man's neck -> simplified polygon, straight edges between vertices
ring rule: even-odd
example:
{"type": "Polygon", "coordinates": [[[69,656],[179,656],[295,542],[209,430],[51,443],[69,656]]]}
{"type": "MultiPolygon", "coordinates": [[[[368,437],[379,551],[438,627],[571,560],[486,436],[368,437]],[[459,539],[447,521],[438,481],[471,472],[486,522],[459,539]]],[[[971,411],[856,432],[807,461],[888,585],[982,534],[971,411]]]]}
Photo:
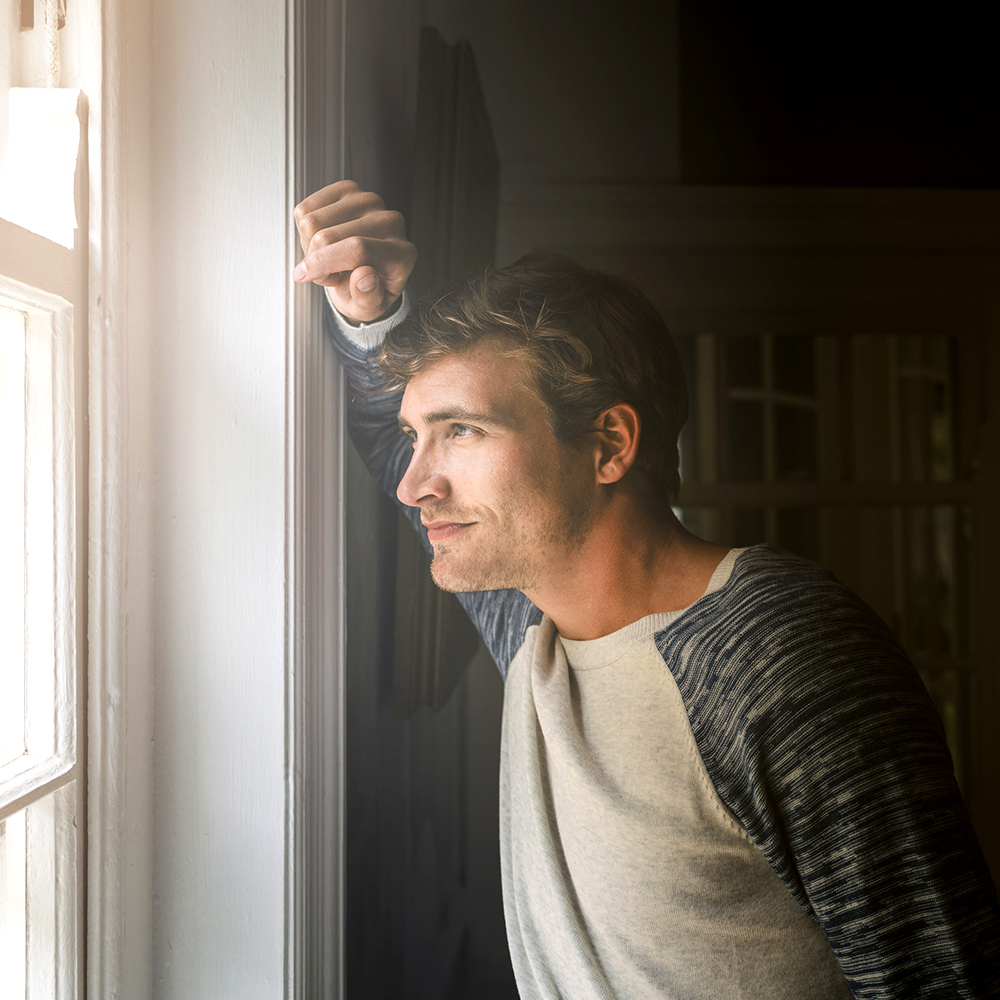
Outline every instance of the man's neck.
{"type": "Polygon", "coordinates": [[[680,610],[689,606],[704,594],[713,573],[729,549],[692,536],[669,510],[661,517],[648,517],[633,509],[610,511],[596,523],[586,538],[528,597],[552,619],[561,635],[570,639],[592,639],[607,635],[650,614],[680,610]]]}

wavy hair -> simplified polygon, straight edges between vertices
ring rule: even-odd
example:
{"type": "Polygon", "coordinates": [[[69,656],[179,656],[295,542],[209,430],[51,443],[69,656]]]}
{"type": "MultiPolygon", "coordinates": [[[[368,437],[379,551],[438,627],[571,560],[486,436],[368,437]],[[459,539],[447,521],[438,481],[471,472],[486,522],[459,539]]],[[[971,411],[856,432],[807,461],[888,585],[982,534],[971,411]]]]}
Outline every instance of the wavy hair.
{"type": "Polygon", "coordinates": [[[501,349],[524,357],[538,394],[548,410],[554,434],[565,443],[576,444],[594,429],[601,414],[615,404],[628,403],[637,409],[641,423],[636,469],[642,470],[668,503],[675,503],[679,486],[677,438],[688,413],[688,397],[682,365],[665,322],[645,294],[628,280],[585,268],[569,258],[555,253],[531,253],[509,266],[495,269],[418,307],[408,319],[389,333],[377,358],[389,390],[397,390],[437,359],[465,350],[483,339],[495,339],[501,349]]]}

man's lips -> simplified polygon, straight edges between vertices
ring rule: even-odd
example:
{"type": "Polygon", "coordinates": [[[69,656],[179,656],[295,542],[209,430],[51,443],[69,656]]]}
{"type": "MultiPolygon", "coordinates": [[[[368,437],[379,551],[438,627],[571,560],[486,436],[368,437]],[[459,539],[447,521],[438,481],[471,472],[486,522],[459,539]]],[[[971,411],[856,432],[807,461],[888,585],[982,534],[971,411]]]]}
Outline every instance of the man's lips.
{"type": "Polygon", "coordinates": [[[472,526],[476,522],[459,522],[443,520],[435,520],[437,521],[425,522],[425,528],[427,529],[429,541],[432,543],[443,541],[453,537],[462,531],[472,526]]]}

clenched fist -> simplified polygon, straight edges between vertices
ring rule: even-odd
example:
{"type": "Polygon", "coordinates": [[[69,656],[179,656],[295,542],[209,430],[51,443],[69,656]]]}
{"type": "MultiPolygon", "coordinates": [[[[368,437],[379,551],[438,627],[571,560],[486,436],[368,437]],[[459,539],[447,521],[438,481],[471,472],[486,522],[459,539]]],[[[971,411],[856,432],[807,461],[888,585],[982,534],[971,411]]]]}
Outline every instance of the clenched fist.
{"type": "Polygon", "coordinates": [[[337,310],[352,322],[371,322],[383,315],[400,297],[417,258],[416,248],[406,240],[403,215],[386,209],[379,195],[363,191],[355,181],[343,180],[325,187],[303,200],[294,212],[304,256],[293,272],[294,280],[301,282],[311,281],[328,288],[337,310]]]}

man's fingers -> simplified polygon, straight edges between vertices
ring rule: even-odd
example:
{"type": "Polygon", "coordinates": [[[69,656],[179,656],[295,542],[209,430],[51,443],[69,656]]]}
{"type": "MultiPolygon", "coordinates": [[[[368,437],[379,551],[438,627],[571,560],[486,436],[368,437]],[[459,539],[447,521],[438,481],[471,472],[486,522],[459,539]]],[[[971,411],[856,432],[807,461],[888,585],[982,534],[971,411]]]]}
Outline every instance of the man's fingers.
{"type": "Polygon", "coordinates": [[[384,203],[377,194],[363,191],[352,180],[331,185],[301,202],[295,209],[295,219],[304,253],[308,251],[309,244],[317,234],[329,228],[367,220],[368,215],[386,215],[384,203]]]}
{"type": "Polygon", "coordinates": [[[342,180],[333,183],[311,194],[296,206],[294,213],[296,221],[316,210],[330,204],[343,200],[351,194],[364,193],[359,185],[353,180],[342,180]]]}
{"type": "MultiPolygon", "coordinates": [[[[365,237],[377,239],[405,241],[405,223],[403,217],[399,212],[384,210],[371,212],[361,217],[342,222],[332,219],[316,231],[304,251],[306,255],[352,237],[365,237]]],[[[315,218],[320,218],[327,213],[315,213],[315,218]]]]}
{"type": "Polygon", "coordinates": [[[293,276],[298,282],[317,281],[323,284],[332,275],[344,272],[352,272],[361,267],[369,267],[377,273],[387,292],[391,295],[398,295],[405,285],[416,259],[416,249],[404,240],[386,239],[358,236],[351,236],[335,243],[312,250],[295,269],[293,276]]]}

